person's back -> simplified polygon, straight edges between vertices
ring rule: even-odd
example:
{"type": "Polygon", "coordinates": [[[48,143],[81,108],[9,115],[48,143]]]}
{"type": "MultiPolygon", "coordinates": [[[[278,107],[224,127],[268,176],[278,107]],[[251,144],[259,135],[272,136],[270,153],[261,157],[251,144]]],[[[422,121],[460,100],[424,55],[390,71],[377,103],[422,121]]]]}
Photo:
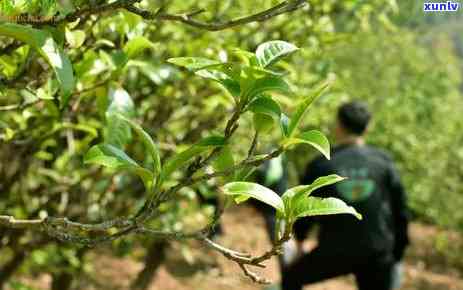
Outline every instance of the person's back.
{"type": "MultiPolygon", "coordinates": [[[[347,251],[355,255],[356,253],[392,251],[394,243],[394,224],[391,205],[400,201],[393,200],[395,194],[390,191],[403,191],[397,183],[392,163],[386,154],[370,146],[342,145],[333,150],[332,158],[330,161],[320,158],[311,163],[308,173],[302,181],[303,185],[313,183],[315,177],[332,174],[336,174],[348,178],[344,181],[318,191],[313,194],[322,197],[338,197],[353,207],[364,217],[361,222],[349,215],[340,215],[326,216],[319,218],[320,229],[319,234],[319,245],[343,253],[347,251]]],[[[298,230],[300,226],[296,226],[296,235],[304,235],[305,229],[298,230]]]]}
{"type": "Polygon", "coordinates": [[[322,188],[311,194],[321,197],[335,197],[341,199],[356,209],[363,216],[363,220],[359,221],[349,215],[335,215],[301,219],[294,226],[296,239],[301,246],[307,231],[315,221],[319,224],[318,247],[299,259],[283,274],[283,290],[301,290],[303,285],[337,276],[352,273],[356,276],[358,287],[362,290],[391,290],[391,275],[393,264],[401,259],[405,248],[408,243],[407,228],[408,223],[405,193],[391,159],[382,151],[365,144],[363,138],[370,116],[364,104],[355,102],[340,107],[338,114],[338,124],[336,135],[339,145],[332,150],[332,157],[330,161],[320,157],[315,159],[308,166],[301,180],[301,184],[310,184],[319,177],[334,174],[347,177],[347,179],[330,186],[322,188]]]}

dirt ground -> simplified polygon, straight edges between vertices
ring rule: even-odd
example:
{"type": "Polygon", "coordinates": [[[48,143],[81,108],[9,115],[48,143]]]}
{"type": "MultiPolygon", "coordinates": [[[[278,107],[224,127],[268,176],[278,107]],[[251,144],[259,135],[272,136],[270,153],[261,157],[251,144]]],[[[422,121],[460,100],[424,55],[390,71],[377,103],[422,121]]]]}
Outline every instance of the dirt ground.
{"type": "MultiPolygon", "coordinates": [[[[232,289],[247,290],[266,289],[261,285],[257,285],[244,276],[237,265],[223,257],[204,248],[197,244],[190,244],[188,248],[179,244],[174,244],[168,255],[167,262],[161,268],[149,289],[156,290],[224,290],[232,289]]],[[[441,233],[435,228],[419,224],[412,224],[411,233],[413,244],[407,254],[405,265],[405,282],[402,290],[463,290],[463,271],[436,252],[435,237],[441,233]]],[[[224,216],[223,221],[225,234],[218,239],[219,243],[237,250],[245,251],[256,254],[261,253],[269,248],[270,243],[265,232],[263,219],[251,207],[241,206],[227,212],[224,216]]],[[[86,284],[85,289],[111,290],[126,289],[141,268],[141,263],[127,258],[123,259],[118,259],[108,255],[95,255],[94,264],[95,275],[86,284]]],[[[321,290],[356,290],[352,277],[347,276],[308,286],[304,289],[321,290]]],[[[267,267],[256,271],[261,275],[275,282],[279,282],[279,276],[276,258],[267,262],[267,267]]],[[[46,274],[37,279],[27,281],[39,289],[46,289],[50,279],[46,274]]],[[[460,235],[450,235],[449,242],[461,251],[463,243],[460,235]]]]}

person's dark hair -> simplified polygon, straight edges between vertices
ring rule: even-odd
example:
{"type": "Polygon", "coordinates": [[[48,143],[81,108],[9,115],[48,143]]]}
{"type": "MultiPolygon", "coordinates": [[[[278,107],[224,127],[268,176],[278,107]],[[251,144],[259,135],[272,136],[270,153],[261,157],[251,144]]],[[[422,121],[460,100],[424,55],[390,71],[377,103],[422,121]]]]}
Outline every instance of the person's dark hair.
{"type": "Polygon", "coordinates": [[[342,126],[351,133],[358,135],[362,135],[364,133],[371,118],[371,113],[370,113],[366,104],[362,102],[358,101],[352,101],[341,106],[338,111],[338,119],[342,126]]]}

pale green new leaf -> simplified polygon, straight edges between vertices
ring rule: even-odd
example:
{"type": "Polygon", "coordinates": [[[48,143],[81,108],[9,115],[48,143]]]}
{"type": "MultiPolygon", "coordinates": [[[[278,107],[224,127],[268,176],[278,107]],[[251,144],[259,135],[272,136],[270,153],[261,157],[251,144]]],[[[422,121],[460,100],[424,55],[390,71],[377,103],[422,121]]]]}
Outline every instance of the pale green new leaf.
{"type": "Polygon", "coordinates": [[[316,148],[320,152],[328,159],[330,159],[330,146],[329,141],[324,134],[319,131],[315,130],[311,130],[300,134],[295,137],[289,138],[284,141],[284,147],[286,148],[292,145],[299,144],[308,144],[316,148]]]}
{"type": "Polygon", "coordinates": [[[109,144],[100,144],[92,147],[87,153],[84,158],[84,164],[98,164],[110,168],[118,170],[128,170],[138,175],[143,181],[147,189],[151,189],[152,183],[153,185],[154,176],[152,172],[138,165],[136,161],[131,158],[123,151],[109,144]]]}
{"type": "Polygon", "coordinates": [[[258,46],[256,50],[256,56],[261,67],[266,67],[277,61],[283,57],[292,53],[298,50],[298,48],[292,44],[284,41],[278,40],[266,42],[258,46]]]}
{"type": "Polygon", "coordinates": [[[263,186],[256,183],[248,182],[232,182],[227,184],[222,188],[224,193],[228,195],[234,195],[238,196],[238,201],[241,202],[248,198],[254,198],[271,206],[281,213],[284,213],[284,205],[282,200],[276,193],[269,189],[263,186]]]}
{"type": "Polygon", "coordinates": [[[11,23],[0,23],[0,36],[5,36],[13,38],[25,43],[26,43],[38,51],[50,65],[52,67],[59,82],[62,94],[60,101],[61,107],[64,107],[68,102],[70,96],[75,84],[72,65],[68,57],[63,51],[55,42],[49,32],[42,30],[31,28],[30,27],[11,23]]]}
{"type": "Polygon", "coordinates": [[[288,136],[292,136],[295,132],[297,127],[301,121],[304,115],[315,100],[322,95],[329,86],[329,83],[327,82],[314,91],[311,95],[305,98],[297,105],[296,110],[292,117],[291,118],[290,123],[288,129],[288,136]]]}
{"type": "Polygon", "coordinates": [[[353,207],[349,206],[343,201],[339,199],[330,197],[331,198],[321,198],[309,196],[298,200],[297,204],[295,204],[294,215],[295,219],[299,218],[311,216],[329,215],[340,214],[351,214],[361,221],[362,217],[361,214],[356,211],[353,207]]]}
{"type": "Polygon", "coordinates": [[[309,185],[301,185],[293,187],[287,190],[282,196],[283,202],[284,200],[285,208],[287,213],[291,212],[298,200],[305,196],[309,196],[312,192],[322,187],[330,185],[341,181],[345,179],[345,177],[342,177],[335,174],[331,174],[331,175],[320,177],[313,182],[309,185]]]}

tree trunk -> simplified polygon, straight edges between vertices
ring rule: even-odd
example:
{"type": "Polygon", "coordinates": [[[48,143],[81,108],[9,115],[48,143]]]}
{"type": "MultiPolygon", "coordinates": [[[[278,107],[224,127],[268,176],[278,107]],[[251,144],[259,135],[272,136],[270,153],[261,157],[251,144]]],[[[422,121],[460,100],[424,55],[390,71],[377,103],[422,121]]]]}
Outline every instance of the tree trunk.
{"type": "Polygon", "coordinates": [[[73,275],[67,272],[61,272],[59,273],[53,275],[53,276],[51,288],[53,290],[65,290],[70,289],[73,279],[73,275]]]}
{"type": "Polygon", "coordinates": [[[15,272],[22,264],[25,259],[26,256],[24,251],[20,251],[15,253],[11,260],[6,263],[1,269],[0,267],[0,290],[3,290],[6,284],[10,278],[15,272]]]}
{"type": "MultiPolygon", "coordinates": [[[[51,289],[54,290],[66,290],[71,289],[72,284],[74,279],[75,278],[73,274],[66,271],[63,271],[52,275],[54,276],[52,278],[51,289]]],[[[80,261],[80,265],[83,265],[84,261],[83,261],[85,253],[89,250],[88,249],[83,247],[79,249],[78,248],[76,256],[79,260],[80,261]]]]}
{"type": "Polygon", "coordinates": [[[165,241],[153,241],[148,250],[147,254],[145,258],[144,268],[138,275],[135,281],[133,282],[132,287],[133,290],[146,290],[154,278],[159,268],[162,264],[165,259],[165,254],[169,244],[165,241]]]}

